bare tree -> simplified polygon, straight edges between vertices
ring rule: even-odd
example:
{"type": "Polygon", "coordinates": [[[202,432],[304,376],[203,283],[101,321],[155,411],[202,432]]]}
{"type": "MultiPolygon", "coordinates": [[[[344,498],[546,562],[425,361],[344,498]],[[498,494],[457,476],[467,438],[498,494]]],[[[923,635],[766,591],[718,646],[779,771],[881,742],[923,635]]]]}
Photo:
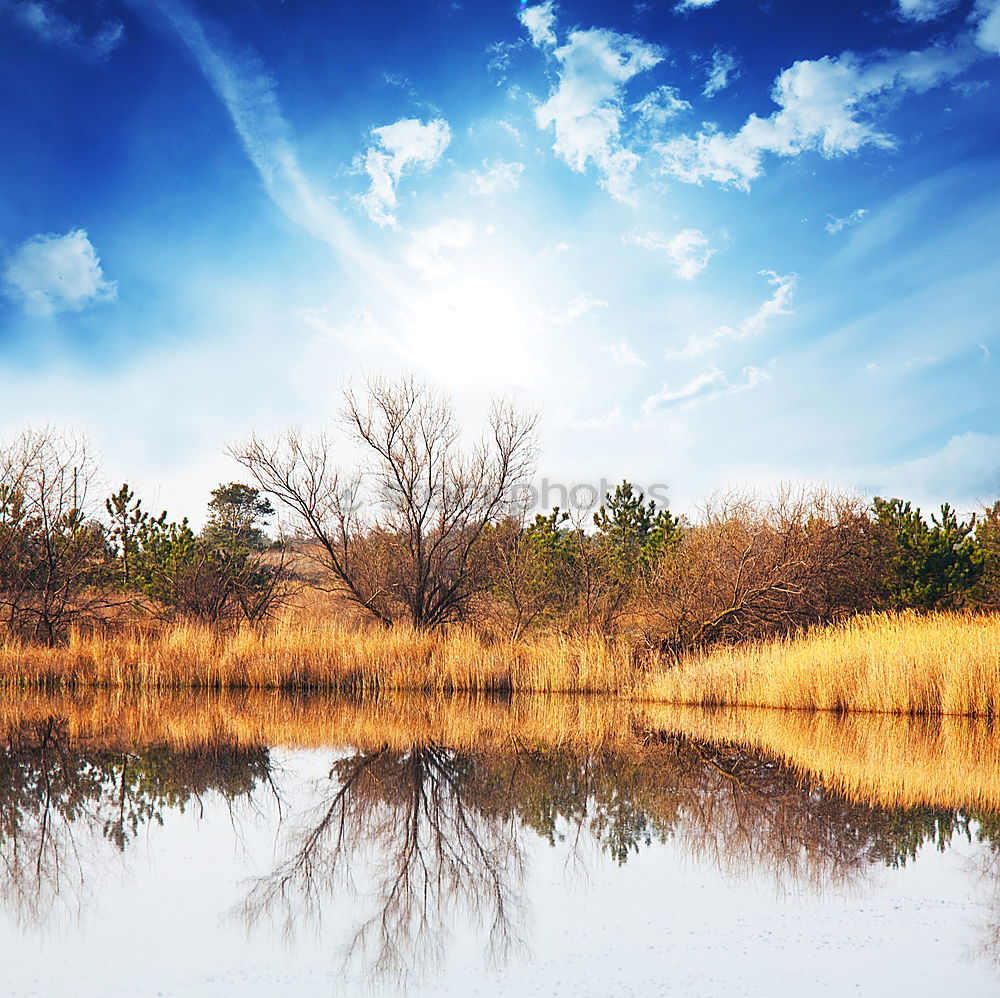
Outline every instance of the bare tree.
{"type": "Polygon", "coordinates": [[[24,431],[0,452],[0,606],[10,630],[53,644],[74,621],[91,618],[110,604],[99,583],[108,558],[103,528],[90,516],[89,493],[97,473],[85,440],[72,434],[43,429],[24,431]]]}
{"type": "Polygon", "coordinates": [[[508,402],[495,400],[490,411],[488,434],[471,448],[462,448],[458,423],[450,398],[409,377],[398,380],[377,377],[366,380],[362,393],[348,387],[340,422],[349,440],[362,451],[359,467],[350,471],[337,464],[329,434],[305,438],[292,431],[273,443],[254,437],[230,453],[250,471],[257,483],[295,516],[298,528],[312,538],[332,588],[387,626],[404,619],[416,627],[436,627],[461,618],[470,600],[488,584],[481,540],[488,525],[504,515],[511,498],[531,474],[536,456],[535,415],[518,411],[508,402]]]}

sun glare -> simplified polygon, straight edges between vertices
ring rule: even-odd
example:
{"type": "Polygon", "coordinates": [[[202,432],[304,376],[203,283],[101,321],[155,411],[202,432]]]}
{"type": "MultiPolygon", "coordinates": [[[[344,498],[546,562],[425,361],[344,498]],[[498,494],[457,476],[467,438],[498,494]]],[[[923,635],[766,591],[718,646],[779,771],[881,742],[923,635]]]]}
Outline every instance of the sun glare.
{"type": "Polygon", "coordinates": [[[495,278],[478,275],[458,278],[445,286],[435,289],[414,304],[408,324],[407,348],[414,361],[444,380],[499,385],[521,385],[532,378],[533,368],[530,350],[533,311],[511,285],[495,278]]]}

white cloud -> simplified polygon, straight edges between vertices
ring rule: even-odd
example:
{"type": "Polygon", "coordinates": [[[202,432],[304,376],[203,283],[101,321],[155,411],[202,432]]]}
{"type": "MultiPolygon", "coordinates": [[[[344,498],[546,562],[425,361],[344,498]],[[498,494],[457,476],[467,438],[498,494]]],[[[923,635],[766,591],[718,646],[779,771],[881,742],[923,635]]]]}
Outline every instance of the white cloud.
{"type": "Polygon", "coordinates": [[[655,232],[649,232],[644,234],[632,233],[625,237],[626,242],[651,251],[664,252],[669,259],[677,276],[684,280],[690,281],[707,268],[710,259],[719,251],[708,247],[708,239],[701,230],[690,228],[681,231],[669,239],[655,232]]]}
{"type": "Polygon", "coordinates": [[[509,134],[521,147],[525,145],[524,139],[519,130],[511,123],[505,120],[501,119],[496,122],[499,127],[509,134]]]}
{"type": "Polygon", "coordinates": [[[705,9],[716,4],[719,0],[678,0],[673,9],[678,12],[687,12],[693,10],[705,9]]]}
{"type": "Polygon", "coordinates": [[[21,302],[26,311],[45,316],[61,311],[79,311],[91,304],[113,301],[117,298],[117,283],[105,279],[98,256],[84,229],[77,229],[63,235],[39,234],[27,240],[11,254],[4,272],[5,290],[9,296],[21,302]]]}
{"type": "Polygon", "coordinates": [[[482,171],[473,171],[470,176],[470,186],[473,193],[486,196],[512,192],[518,189],[524,168],[523,163],[498,161],[491,164],[484,159],[482,171]]]}
{"type": "Polygon", "coordinates": [[[706,335],[692,337],[681,351],[667,351],[667,359],[697,356],[705,353],[727,340],[741,341],[754,337],[762,333],[775,317],[791,314],[791,305],[798,279],[796,274],[780,275],[772,271],[765,270],[760,272],[775,289],[772,295],[754,312],[735,327],[723,326],[706,335]]]}
{"type": "Polygon", "coordinates": [[[7,4],[0,3],[0,12],[6,11],[20,24],[46,43],[81,55],[85,58],[98,60],[104,58],[124,41],[124,28],[121,22],[113,19],[104,22],[91,31],[68,17],[54,4],[45,0],[22,0],[7,4]]]}
{"type": "Polygon", "coordinates": [[[738,77],[737,60],[733,55],[715,47],[712,54],[712,59],[702,93],[707,98],[711,98],[723,90],[738,77]]]}
{"type": "Polygon", "coordinates": [[[460,271],[455,277],[432,285],[424,294],[416,295],[403,325],[403,359],[411,369],[429,372],[436,382],[467,393],[474,386],[501,386],[506,390],[536,384],[546,347],[534,317],[527,310],[523,289],[483,267],[460,271]]]}
{"type": "Polygon", "coordinates": [[[978,0],[974,9],[974,17],[979,21],[976,36],[976,44],[984,50],[996,54],[1000,54],[1000,0],[978,0]]]}
{"type": "Polygon", "coordinates": [[[619,366],[629,366],[646,367],[646,363],[627,341],[623,340],[617,343],[607,345],[600,347],[601,351],[609,353],[614,363],[619,366]]]}
{"type": "Polygon", "coordinates": [[[672,390],[665,383],[660,391],[648,397],[642,404],[641,409],[643,415],[649,415],[662,406],[677,402],[689,400],[710,391],[714,391],[727,382],[723,371],[717,367],[713,367],[695,377],[681,388],[672,390]]]}
{"type": "Polygon", "coordinates": [[[525,45],[522,38],[512,43],[504,42],[496,42],[487,47],[486,52],[490,56],[486,69],[494,76],[498,87],[506,82],[507,74],[512,62],[514,53],[525,45]]]}
{"type": "Polygon", "coordinates": [[[829,234],[836,234],[851,226],[855,225],[861,222],[868,213],[868,210],[863,208],[854,209],[848,216],[841,218],[832,216],[828,216],[829,220],[824,227],[829,234]]]}
{"type": "Polygon", "coordinates": [[[991,85],[990,81],[984,80],[975,80],[971,81],[961,81],[954,84],[953,89],[967,99],[978,93],[989,88],[991,85]]]}
{"type": "Polygon", "coordinates": [[[771,378],[767,372],[751,365],[742,369],[744,381],[732,383],[720,368],[713,366],[678,389],[670,389],[666,383],[660,391],[648,397],[641,406],[642,415],[647,418],[660,409],[680,403],[690,405],[711,400],[722,396],[738,394],[751,390],[771,378]]]}
{"type": "Polygon", "coordinates": [[[371,185],[367,193],[358,198],[369,217],[380,226],[396,226],[396,219],[393,210],[397,206],[396,186],[404,172],[413,167],[429,168],[439,160],[450,142],[451,132],[446,121],[439,119],[424,123],[417,119],[402,119],[394,123],[372,129],[373,145],[366,151],[363,167],[370,177],[371,185]]]}
{"type": "Polygon", "coordinates": [[[930,355],[922,355],[908,358],[890,365],[874,363],[865,364],[864,371],[870,374],[892,374],[916,371],[939,365],[941,361],[941,357],[930,355]]]}
{"type": "Polygon", "coordinates": [[[607,308],[609,303],[589,293],[584,293],[571,300],[564,309],[545,313],[543,318],[553,325],[562,326],[569,326],[586,315],[600,308],[607,308]]]}
{"type": "Polygon", "coordinates": [[[872,120],[877,99],[890,92],[922,92],[964,70],[975,56],[969,47],[933,48],[866,61],[852,53],[797,62],[778,76],[770,96],[780,109],[765,119],[753,113],[738,132],[729,134],[709,128],[693,136],[681,136],[660,146],[665,170],[688,184],[711,180],[722,185],[749,191],[750,182],[761,175],[765,154],[790,157],[814,150],[828,158],[853,152],[865,146],[893,147],[893,137],[877,130],[872,120]]]}
{"type": "MultiPolygon", "coordinates": [[[[548,100],[536,109],[536,121],[541,129],[553,128],[555,133],[554,150],[572,169],[582,173],[590,162],[602,176],[602,184],[616,200],[628,201],[632,175],[639,161],[638,155],[623,146],[620,135],[624,111],[623,101],[625,85],[638,74],[658,64],[663,58],[661,50],[633,36],[597,28],[571,32],[566,44],[551,51],[559,65],[558,84],[548,100]]],[[[531,38],[536,46],[550,48],[554,45],[553,18],[545,21],[548,34],[531,38]]],[[[543,7],[532,7],[528,12],[539,11],[543,7]]],[[[542,5],[550,11],[552,5],[542,5]]]]}
{"type": "Polygon", "coordinates": [[[473,226],[469,222],[452,219],[448,219],[436,225],[414,233],[405,252],[406,261],[427,279],[432,279],[447,276],[455,271],[452,263],[444,256],[444,251],[451,249],[461,249],[472,244],[474,237],[473,226]]]}
{"type": "Polygon", "coordinates": [[[868,480],[863,483],[868,491],[915,497],[920,502],[953,501],[964,507],[994,501],[1000,492],[1000,437],[976,432],[965,432],[953,436],[935,452],[888,468],[869,469],[868,480]]]}
{"type": "Polygon", "coordinates": [[[661,126],[677,115],[691,109],[692,105],[687,101],[680,97],[679,91],[674,87],[667,85],[663,85],[651,92],[638,102],[632,106],[631,110],[639,114],[643,122],[650,125],[661,126]]]}
{"type": "Polygon", "coordinates": [[[941,363],[941,358],[933,355],[923,355],[909,358],[903,362],[902,367],[904,371],[918,370],[936,366],[941,363]]]}
{"type": "Polygon", "coordinates": [[[904,19],[922,22],[936,19],[956,6],[958,0],[898,0],[897,7],[899,16],[904,19]]]}
{"type": "Polygon", "coordinates": [[[334,320],[329,307],[300,308],[295,313],[298,318],[316,332],[315,341],[320,343],[333,342],[340,343],[355,352],[374,346],[398,349],[398,345],[367,310],[363,310],[345,323],[339,323],[334,320]]]}
{"type": "Polygon", "coordinates": [[[546,0],[546,2],[528,7],[518,13],[518,18],[522,24],[528,31],[533,45],[537,47],[550,46],[555,46],[557,42],[554,27],[556,18],[552,0],[546,0]]]}
{"type": "Polygon", "coordinates": [[[577,430],[602,430],[611,428],[620,424],[622,420],[622,412],[620,407],[615,406],[603,415],[592,417],[576,417],[567,413],[563,418],[565,424],[577,430]]]}

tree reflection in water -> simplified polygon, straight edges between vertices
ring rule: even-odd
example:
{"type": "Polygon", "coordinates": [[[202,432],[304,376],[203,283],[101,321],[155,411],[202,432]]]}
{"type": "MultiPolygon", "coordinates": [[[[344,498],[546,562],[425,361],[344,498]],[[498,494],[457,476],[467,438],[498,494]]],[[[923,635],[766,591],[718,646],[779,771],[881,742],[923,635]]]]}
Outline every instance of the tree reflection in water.
{"type": "MultiPolygon", "coordinates": [[[[489,959],[498,964],[527,945],[527,842],[535,835],[582,858],[591,844],[618,865],[653,843],[665,842],[732,875],[769,873],[782,886],[823,890],[865,875],[873,867],[906,865],[927,844],[944,851],[957,837],[985,843],[978,857],[986,883],[1000,884],[1000,817],[973,809],[920,806],[889,808],[852,800],[770,757],[737,745],[638,729],[611,748],[532,747],[512,739],[490,750],[454,750],[433,741],[359,750],[339,758],[314,789],[313,805],[281,836],[279,860],[270,872],[251,883],[240,913],[252,923],[276,919],[288,929],[320,924],[324,911],[344,911],[351,902],[366,906],[346,942],[347,964],[398,983],[432,970],[445,958],[456,926],[481,926],[489,959]]],[[[9,725],[0,746],[0,900],[21,923],[50,921],[60,909],[79,910],[110,857],[126,851],[141,832],[215,793],[232,808],[273,790],[271,753],[266,747],[237,747],[225,741],[203,749],[98,744],[72,739],[66,719],[52,716],[9,725]]],[[[1000,954],[1000,885],[995,917],[983,950],[993,960],[1000,954]]]]}
{"type": "Polygon", "coordinates": [[[328,790],[312,825],[300,832],[290,856],[269,875],[254,883],[243,910],[250,923],[280,912],[289,931],[303,919],[320,919],[324,903],[344,888],[354,890],[356,869],[368,866],[376,899],[376,912],[362,922],[348,947],[347,961],[402,982],[413,972],[433,969],[444,956],[452,932],[462,918],[485,927],[488,959],[498,965],[524,943],[524,863],[515,811],[508,796],[512,786],[481,767],[481,760],[430,744],[401,753],[384,749],[359,753],[337,761],[329,774],[328,790]]]}
{"type": "Polygon", "coordinates": [[[456,753],[435,745],[419,745],[406,752],[383,750],[358,752],[337,762],[320,789],[322,806],[287,842],[287,858],[252,885],[242,911],[250,924],[278,916],[289,930],[306,923],[318,926],[326,904],[344,905],[349,897],[375,906],[347,947],[347,962],[399,984],[440,964],[455,926],[475,919],[487,930],[489,957],[499,962],[526,938],[524,830],[577,849],[589,840],[620,865],[645,846],[671,839],[702,861],[711,862],[731,875],[770,872],[781,886],[825,889],[864,875],[873,865],[896,867],[910,862],[925,843],[944,850],[955,836],[970,838],[978,832],[996,851],[1000,843],[996,818],[965,810],[915,806],[897,809],[869,806],[828,791],[766,756],[733,745],[698,742],[681,736],[648,734],[641,752],[512,749],[506,752],[456,753]]]}
{"type": "Polygon", "coordinates": [[[229,803],[250,798],[259,782],[269,776],[269,751],[263,748],[246,750],[223,746],[200,752],[179,751],[163,746],[132,749],[79,745],[70,738],[66,719],[53,717],[9,727],[0,752],[0,896],[15,919],[22,923],[48,921],[56,915],[59,903],[78,913],[83,903],[85,882],[98,876],[107,859],[101,847],[122,853],[144,826],[163,824],[165,812],[183,810],[192,802],[200,805],[204,793],[215,790],[229,803]]]}

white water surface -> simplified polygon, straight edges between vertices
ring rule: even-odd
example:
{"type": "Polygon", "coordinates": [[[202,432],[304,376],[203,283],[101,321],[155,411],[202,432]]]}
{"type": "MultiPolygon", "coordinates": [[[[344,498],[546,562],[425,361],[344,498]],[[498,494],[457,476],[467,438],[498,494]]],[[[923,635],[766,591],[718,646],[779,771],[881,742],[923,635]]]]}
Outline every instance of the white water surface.
{"type": "Polygon", "coordinates": [[[93,998],[164,996],[325,996],[382,993],[427,996],[522,995],[595,996],[837,995],[980,996],[1000,994],[1000,975],[986,941],[997,916],[994,884],[982,871],[987,845],[956,839],[944,853],[928,845],[902,869],[873,864],[841,883],[795,883],[769,869],[723,869],[679,837],[643,846],[620,866],[584,834],[550,844],[528,828],[515,830],[524,870],[518,884],[520,943],[499,966],[489,959],[484,931],[473,913],[460,913],[434,941],[439,960],[414,952],[406,977],[377,978],[362,962],[344,966],[344,951],[359,923],[378,906],[365,873],[381,860],[375,849],[358,868],[354,885],[335,885],[323,905],[321,921],[303,914],[288,928],[279,917],[248,927],[239,911],[251,880],[274,869],[330,784],[321,781],[340,751],[278,751],[273,753],[282,805],[280,821],[273,794],[265,786],[231,808],[214,793],[145,827],[122,854],[97,835],[76,843],[78,866],[67,860],[63,888],[30,917],[9,897],[0,898],[0,995],[93,998]]]}

